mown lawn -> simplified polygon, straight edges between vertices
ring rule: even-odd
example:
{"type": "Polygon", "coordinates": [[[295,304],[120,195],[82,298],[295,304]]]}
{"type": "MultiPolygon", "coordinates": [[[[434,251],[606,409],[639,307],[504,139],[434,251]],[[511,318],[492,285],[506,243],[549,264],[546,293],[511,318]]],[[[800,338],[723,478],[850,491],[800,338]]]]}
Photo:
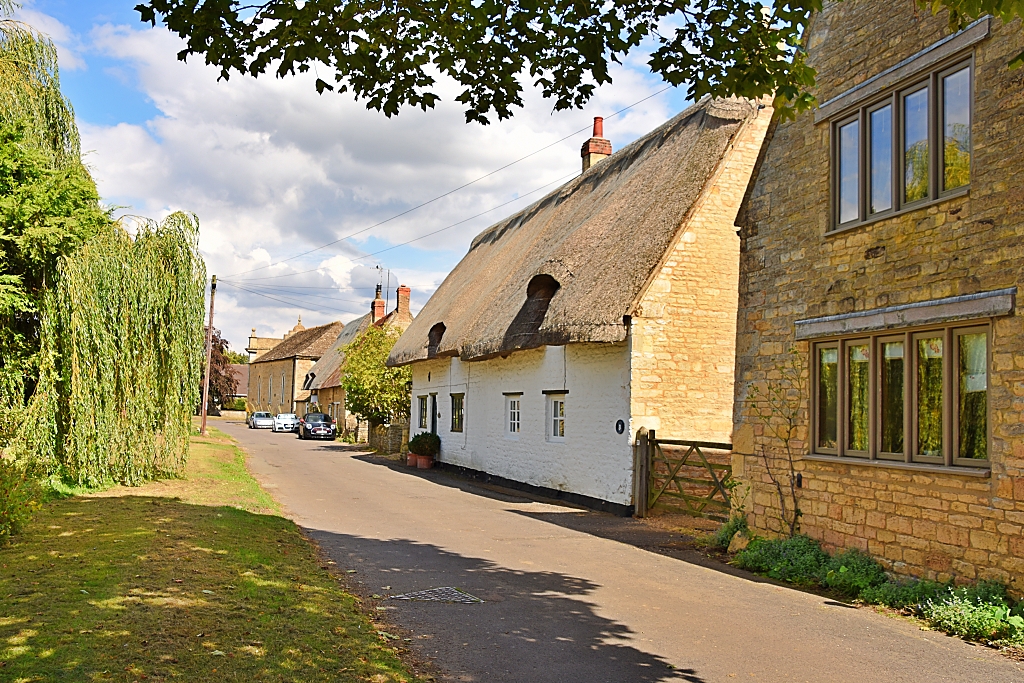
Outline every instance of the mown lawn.
{"type": "Polygon", "coordinates": [[[356,598],[344,591],[291,521],[259,511],[275,510],[274,503],[246,472],[241,454],[222,434],[196,441],[186,479],[50,502],[37,514],[26,531],[0,553],[0,681],[131,681],[154,680],[211,681],[415,681],[389,642],[394,638],[362,612],[356,598]]]}

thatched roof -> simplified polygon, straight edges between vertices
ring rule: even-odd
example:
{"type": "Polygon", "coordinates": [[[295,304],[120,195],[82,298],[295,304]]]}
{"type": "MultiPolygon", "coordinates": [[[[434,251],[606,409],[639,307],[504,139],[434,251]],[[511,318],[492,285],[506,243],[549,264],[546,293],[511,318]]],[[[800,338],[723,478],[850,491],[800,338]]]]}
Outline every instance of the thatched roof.
{"type": "Polygon", "coordinates": [[[484,231],[474,239],[468,253],[444,281],[394,347],[387,363],[395,366],[438,356],[459,356],[464,360],[480,360],[520,349],[577,342],[618,342],[627,337],[623,316],[631,314],[643,290],[711,180],[744,123],[755,115],[757,104],[744,100],[704,100],[593,167],[535,204],[484,231]],[[557,284],[540,277],[548,274],[557,284]]]}
{"type": "Polygon", "coordinates": [[[337,337],[343,327],[342,322],[334,322],[328,324],[293,332],[269,351],[255,359],[252,364],[261,363],[292,358],[319,359],[337,337]]]}
{"type": "Polygon", "coordinates": [[[370,326],[371,314],[366,314],[351,321],[345,325],[332,345],[310,369],[307,374],[303,386],[303,390],[314,390],[341,386],[341,369],[344,359],[343,348],[354,340],[370,326]]]}

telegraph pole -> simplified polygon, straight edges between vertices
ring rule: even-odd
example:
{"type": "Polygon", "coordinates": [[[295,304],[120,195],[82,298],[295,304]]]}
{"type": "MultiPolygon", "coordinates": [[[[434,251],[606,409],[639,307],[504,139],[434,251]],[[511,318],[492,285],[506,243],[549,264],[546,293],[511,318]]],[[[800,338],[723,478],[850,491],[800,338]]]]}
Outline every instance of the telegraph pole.
{"type": "Polygon", "coordinates": [[[210,373],[212,354],[212,340],[214,309],[214,301],[217,283],[217,276],[213,274],[211,284],[210,297],[209,320],[206,336],[206,358],[201,411],[201,428],[200,433],[205,436],[206,434],[210,373]]]}

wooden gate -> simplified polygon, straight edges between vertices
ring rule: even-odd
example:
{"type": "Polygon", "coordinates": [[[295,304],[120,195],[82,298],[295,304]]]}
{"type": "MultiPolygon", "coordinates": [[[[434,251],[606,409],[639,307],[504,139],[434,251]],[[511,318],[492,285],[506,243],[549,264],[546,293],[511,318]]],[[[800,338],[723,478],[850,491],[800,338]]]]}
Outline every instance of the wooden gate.
{"type": "Polygon", "coordinates": [[[675,439],[659,439],[654,431],[642,429],[638,431],[635,444],[634,495],[636,517],[645,517],[656,506],[701,517],[728,518],[731,506],[730,494],[732,473],[731,458],[732,444],[675,439]]]}

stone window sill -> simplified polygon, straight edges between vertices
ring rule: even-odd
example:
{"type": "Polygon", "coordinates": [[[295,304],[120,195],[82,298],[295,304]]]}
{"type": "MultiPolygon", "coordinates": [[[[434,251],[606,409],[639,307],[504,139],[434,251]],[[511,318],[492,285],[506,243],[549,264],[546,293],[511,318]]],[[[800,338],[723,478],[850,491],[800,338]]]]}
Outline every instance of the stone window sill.
{"type": "Polygon", "coordinates": [[[979,478],[989,478],[992,471],[988,468],[976,468],[960,466],[931,465],[922,463],[910,463],[886,460],[872,460],[849,457],[840,457],[831,455],[807,454],[801,457],[806,460],[864,467],[878,467],[903,470],[979,478]]]}

